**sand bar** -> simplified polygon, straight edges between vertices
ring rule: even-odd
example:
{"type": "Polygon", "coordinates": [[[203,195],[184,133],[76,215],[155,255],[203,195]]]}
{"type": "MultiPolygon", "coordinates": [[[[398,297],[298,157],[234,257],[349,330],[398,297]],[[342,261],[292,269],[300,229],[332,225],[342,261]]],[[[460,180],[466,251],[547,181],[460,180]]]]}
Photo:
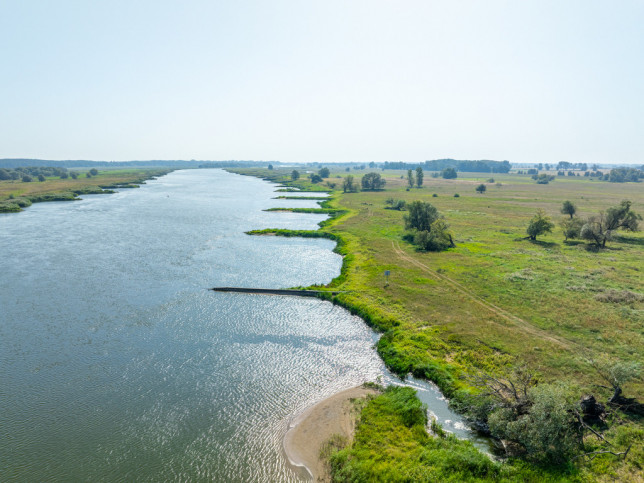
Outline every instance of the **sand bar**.
{"type": "Polygon", "coordinates": [[[321,447],[333,434],[339,434],[351,439],[354,433],[356,415],[352,408],[351,399],[363,398],[370,394],[377,393],[374,389],[358,386],[335,394],[307,409],[293,420],[290,424],[284,439],[284,449],[289,462],[293,465],[305,469],[314,481],[328,481],[325,467],[319,456],[321,447]]]}

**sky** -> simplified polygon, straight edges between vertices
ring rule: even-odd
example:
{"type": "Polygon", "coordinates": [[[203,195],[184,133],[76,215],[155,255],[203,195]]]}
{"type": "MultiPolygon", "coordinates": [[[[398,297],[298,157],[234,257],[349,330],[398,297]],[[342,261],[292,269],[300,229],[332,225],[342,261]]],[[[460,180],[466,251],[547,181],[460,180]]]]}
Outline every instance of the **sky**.
{"type": "Polygon", "coordinates": [[[644,163],[644,0],[447,0],[443,1],[323,0],[188,0],[174,1],[156,0],[0,0],[0,158],[121,160],[172,159],[225,160],[277,160],[285,162],[421,161],[440,158],[508,160],[512,162],[553,162],[644,163]]]}

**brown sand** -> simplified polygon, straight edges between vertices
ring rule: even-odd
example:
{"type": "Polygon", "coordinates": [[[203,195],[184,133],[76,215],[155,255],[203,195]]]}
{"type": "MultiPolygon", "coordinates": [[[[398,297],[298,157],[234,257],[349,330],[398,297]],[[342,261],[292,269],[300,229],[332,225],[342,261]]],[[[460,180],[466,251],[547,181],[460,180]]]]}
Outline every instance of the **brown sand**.
{"type": "Polygon", "coordinates": [[[330,439],[333,434],[340,434],[350,440],[354,434],[356,414],[352,410],[351,399],[363,398],[370,394],[376,394],[375,390],[358,386],[332,395],[306,410],[292,421],[284,439],[284,449],[289,462],[294,466],[304,468],[314,481],[330,481],[324,463],[320,458],[320,452],[322,445],[330,439]]]}

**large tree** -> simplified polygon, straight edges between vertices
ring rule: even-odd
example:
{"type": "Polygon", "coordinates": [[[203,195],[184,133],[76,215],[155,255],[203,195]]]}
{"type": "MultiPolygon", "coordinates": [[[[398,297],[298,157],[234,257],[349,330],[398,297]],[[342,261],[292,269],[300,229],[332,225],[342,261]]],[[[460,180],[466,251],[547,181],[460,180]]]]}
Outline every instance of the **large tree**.
{"type": "Polygon", "coordinates": [[[293,170],[291,174],[291,178],[292,180],[296,180],[299,179],[300,175],[300,174],[297,170],[293,170]]]}
{"type": "Polygon", "coordinates": [[[428,202],[416,201],[407,204],[408,213],[404,216],[405,226],[408,229],[413,229],[421,231],[429,231],[431,228],[431,224],[440,217],[438,210],[428,202]]]}
{"type": "Polygon", "coordinates": [[[413,188],[414,184],[414,175],[412,169],[408,169],[407,174],[407,180],[409,187],[409,188],[413,188]]]}
{"type": "Polygon", "coordinates": [[[639,222],[643,218],[631,210],[632,203],[628,200],[624,200],[617,207],[612,207],[596,216],[590,217],[581,229],[580,238],[591,241],[599,247],[604,248],[607,241],[611,240],[615,231],[622,229],[628,231],[638,231],[639,227],[639,222]]]}
{"type": "Polygon", "coordinates": [[[361,184],[363,190],[378,190],[383,188],[386,182],[384,179],[382,179],[380,174],[372,172],[367,174],[362,177],[361,184]]]}

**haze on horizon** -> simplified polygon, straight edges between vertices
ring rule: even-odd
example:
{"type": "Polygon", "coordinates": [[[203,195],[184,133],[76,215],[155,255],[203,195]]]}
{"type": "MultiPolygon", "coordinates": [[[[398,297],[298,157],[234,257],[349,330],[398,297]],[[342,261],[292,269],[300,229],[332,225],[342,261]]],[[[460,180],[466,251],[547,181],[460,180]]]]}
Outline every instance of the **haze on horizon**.
{"type": "Polygon", "coordinates": [[[287,162],[402,161],[413,162],[439,158],[510,160],[516,162],[644,163],[644,1],[545,0],[507,1],[293,1],[131,1],[91,2],[62,0],[57,2],[0,0],[0,47],[3,74],[0,78],[0,158],[127,160],[138,159],[261,159],[287,162]]]}

